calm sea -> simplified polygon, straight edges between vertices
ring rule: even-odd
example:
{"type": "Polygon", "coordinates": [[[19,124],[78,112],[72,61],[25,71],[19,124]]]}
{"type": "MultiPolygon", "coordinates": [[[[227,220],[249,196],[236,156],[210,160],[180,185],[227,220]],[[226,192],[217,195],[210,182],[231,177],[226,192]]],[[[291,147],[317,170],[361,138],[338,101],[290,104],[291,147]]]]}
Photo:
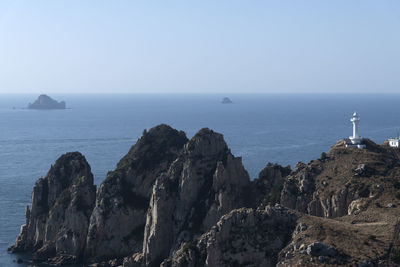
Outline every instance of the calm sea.
{"type": "Polygon", "coordinates": [[[253,179],[268,161],[293,166],[298,161],[308,161],[318,157],[339,139],[349,136],[352,132],[349,119],[355,110],[360,114],[360,134],[380,143],[390,136],[396,136],[400,126],[400,95],[228,95],[234,104],[220,104],[221,99],[227,95],[51,95],[58,100],[66,100],[69,110],[38,111],[22,109],[29,103],[34,101],[38,95],[0,95],[0,266],[24,266],[12,262],[21,255],[10,255],[5,251],[14,241],[24,220],[25,207],[29,203],[33,185],[38,178],[45,175],[52,163],[62,154],[69,151],[79,151],[83,153],[92,167],[97,185],[105,178],[107,171],[112,170],[120,159],[138,139],[143,131],[161,123],[166,123],[177,129],[184,130],[190,139],[201,127],[208,127],[223,134],[234,155],[242,157],[245,167],[253,179]]]}

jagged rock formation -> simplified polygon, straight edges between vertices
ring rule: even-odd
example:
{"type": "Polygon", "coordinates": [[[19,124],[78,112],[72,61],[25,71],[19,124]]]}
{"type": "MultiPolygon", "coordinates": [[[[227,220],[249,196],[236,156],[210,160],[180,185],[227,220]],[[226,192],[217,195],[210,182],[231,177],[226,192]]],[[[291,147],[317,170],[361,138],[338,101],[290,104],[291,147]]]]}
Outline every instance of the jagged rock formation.
{"type": "Polygon", "coordinates": [[[371,140],[366,140],[367,148],[363,150],[345,148],[343,141],[339,141],[329,152],[324,158],[312,161],[308,164],[298,163],[293,173],[288,176],[283,188],[280,201],[283,205],[289,208],[313,215],[332,218],[344,216],[356,212],[360,209],[360,203],[364,203],[366,198],[379,196],[381,191],[378,186],[374,188],[368,183],[376,177],[387,176],[395,166],[400,167],[398,159],[391,149],[382,147],[375,144],[371,140]]]}
{"type": "Polygon", "coordinates": [[[315,190],[314,175],[318,174],[321,170],[319,165],[316,169],[315,166],[307,166],[303,163],[299,162],[296,166],[293,173],[288,177],[284,185],[281,196],[280,202],[284,206],[289,208],[298,210],[302,212],[307,212],[308,208],[308,204],[312,201],[313,194],[315,190]]]}
{"type": "Polygon", "coordinates": [[[295,213],[289,211],[279,206],[273,207],[267,206],[265,210],[258,210],[242,208],[232,211],[220,219],[217,224],[199,238],[198,240],[186,243],[167,260],[163,262],[162,267],[172,266],[175,267],[194,266],[274,266],[277,262],[278,253],[286,246],[290,239],[293,230],[296,224],[297,217],[295,213]]]}
{"type": "Polygon", "coordinates": [[[280,252],[280,258],[278,266],[319,266],[323,264],[327,266],[396,266],[400,264],[400,223],[398,219],[400,213],[396,205],[400,198],[400,151],[385,145],[380,146],[369,140],[365,140],[367,148],[362,150],[355,148],[345,148],[344,142],[340,141],[332,147],[329,153],[322,155],[321,159],[314,160],[307,164],[300,163],[287,178],[281,194],[281,204],[304,213],[317,216],[322,218],[302,216],[308,226],[302,231],[295,231],[292,237],[292,242],[280,252]],[[313,250],[315,243],[319,247],[331,248],[329,253],[319,253],[319,249],[313,250]]]}
{"type": "Polygon", "coordinates": [[[107,177],[99,188],[95,207],[91,216],[85,256],[92,261],[106,260],[129,255],[142,250],[144,228],[146,221],[146,213],[148,208],[154,182],[159,175],[164,172],[177,157],[187,140],[185,134],[163,124],[144,132],[143,135],[118,164],[116,170],[108,173],[107,177]]]}
{"type": "Polygon", "coordinates": [[[10,252],[33,251],[35,259],[58,265],[78,262],[93,263],[98,266],[232,266],[394,266],[400,262],[400,150],[366,140],[367,149],[346,148],[341,140],[319,158],[307,164],[298,163],[292,172],[289,167],[269,164],[261,171],[258,178],[251,182],[240,158],[234,157],[221,135],[207,128],[200,130],[189,142],[184,134],[166,125],[160,125],[146,131],[100,186],[96,194],[89,165],[80,153],[69,153],[59,158],[46,176],[38,180],[32,194],[31,207],[26,210],[26,222],[10,252]]]}
{"type": "Polygon", "coordinates": [[[221,134],[216,133],[208,129],[202,129],[186,144],[180,156],[171,166],[167,172],[159,177],[154,185],[145,227],[143,250],[143,257],[145,265],[153,265],[158,264],[164,259],[168,257],[172,251],[178,249],[181,243],[189,241],[207,230],[218,221],[220,217],[235,208],[245,206],[244,195],[249,183],[249,177],[241,162],[241,158],[235,158],[230,152],[221,134]]]}
{"type": "Polygon", "coordinates": [[[10,248],[10,252],[27,251],[33,251],[36,260],[58,263],[70,263],[82,260],[82,256],[85,246],[86,238],[89,222],[89,218],[94,205],[96,188],[93,184],[93,176],[89,165],[84,157],[78,152],[63,154],[50,169],[45,178],[40,178],[36,183],[34,187],[31,199],[31,208],[27,207],[26,214],[26,224],[21,227],[21,231],[14,246],[10,248]]]}
{"type": "Polygon", "coordinates": [[[66,105],[65,101],[58,102],[50,97],[46,95],[43,94],[38,97],[38,98],[34,103],[30,103],[28,106],[28,109],[66,109],[66,105]]]}
{"type": "MultiPolygon", "coordinates": [[[[348,208],[352,201],[358,198],[359,195],[354,188],[351,189],[345,185],[340,189],[335,192],[331,191],[328,196],[318,190],[318,185],[316,185],[315,177],[321,174],[323,167],[322,161],[317,160],[307,165],[303,163],[298,163],[295,168],[294,172],[287,178],[282,191],[280,203],[285,206],[306,213],[317,216],[328,217],[340,217],[348,214],[348,208]]],[[[323,187],[328,186],[329,181],[323,181],[321,185],[323,187]]]]}
{"type": "Polygon", "coordinates": [[[287,176],[291,173],[290,166],[284,167],[277,164],[268,163],[266,167],[259,172],[258,178],[254,179],[251,183],[251,191],[252,207],[257,207],[261,204],[263,208],[267,205],[274,205],[280,202],[280,198],[282,189],[287,176]]]}

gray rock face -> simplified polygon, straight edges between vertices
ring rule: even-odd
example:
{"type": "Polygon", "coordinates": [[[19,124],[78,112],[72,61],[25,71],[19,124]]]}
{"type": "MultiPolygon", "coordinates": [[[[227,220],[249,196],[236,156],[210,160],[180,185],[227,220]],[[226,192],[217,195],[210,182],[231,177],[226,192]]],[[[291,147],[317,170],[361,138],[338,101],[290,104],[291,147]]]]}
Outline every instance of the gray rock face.
{"type": "Polygon", "coordinates": [[[341,190],[337,192],[330,197],[327,198],[323,198],[319,196],[318,192],[314,192],[312,201],[308,205],[307,212],[312,215],[321,217],[334,218],[344,216],[348,214],[348,209],[351,204],[353,200],[357,198],[357,196],[354,192],[345,187],[341,190]]]}
{"type": "Polygon", "coordinates": [[[184,242],[190,241],[195,237],[206,231],[219,220],[221,216],[233,209],[245,206],[244,196],[249,185],[249,177],[241,162],[241,158],[235,158],[230,152],[221,134],[216,133],[208,129],[202,129],[186,144],[181,154],[166,172],[157,179],[153,188],[145,228],[143,248],[143,260],[146,265],[156,265],[166,258],[184,242]]]}
{"type": "Polygon", "coordinates": [[[85,257],[91,261],[106,260],[129,255],[142,250],[144,228],[146,221],[146,216],[153,185],[157,177],[168,169],[170,165],[177,157],[187,140],[185,134],[165,125],[159,125],[145,132],[124,158],[119,162],[115,171],[108,173],[106,180],[100,186],[97,195],[96,205],[91,216],[86,248],[85,257]]]}
{"type": "Polygon", "coordinates": [[[280,202],[283,206],[316,216],[332,218],[343,216],[348,214],[348,208],[352,201],[358,198],[358,194],[354,190],[350,190],[346,187],[328,197],[321,197],[316,189],[314,177],[321,172],[321,169],[300,163],[298,163],[293,173],[288,176],[284,185],[281,195],[280,202]]]}
{"type": "Polygon", "coordinates": [[[21,231],[16,241],[15,245],[10,248],[10,252],[27,251],[33,251],[35,259],[43,261],[52,261],[52,257],[58,257],[58,262],[74,262],[81,259],[84,250],[90,215],[94,206],[96,189],[93,183],[93,176],[89,165],[84,157],[78,151],[61,156],[51,168],[45,178],[40,178],[36,183],[33,190],[31,201],[31,210],[27,206],[26,215],[26,224],[21,227],[21,231]]]}
{"type": "Polygon", "coordinates": [[[320,170],[315,170],[307,166],[303,163],[298,163],[295,168],[292,174],[288,176],[283,188],[281,195],[280,202],[283,206],[303,212],[307,212],[308,207],[308,203],[311,202],[313,194],[315,190],[314,179],[314,175],[320,170]]]}
{"type": "Polygon", "coordinates": [[[279,206],[273,207],[267,206],[266,210],[257,210],[245,208],[234,210],[220,219],[220,221],[207,232],[200,237],[197,241],[186,243],[167,260],[162,263],[163,267],[170,266],[178,267],[189,266],[274,266],[277,262],[277,256],[280,250],[289,242],[291,235],[296,223],[297,216],[293,213],[279,206]]]}
{"type": "Polygon", "coordinates": [[[257,207],[261,204],[263,208],[266,205],[274,205],[280,202],[280,198],[281,192],[283,188],[284,182],[286,177],[290,174],[291,170],[289,166],[285,167],[275,164],[268,163],[264,169],[260,171],[258,178],[253,180],[251,183],[251,197],[252,207],[257,207]]]}
{"type": "Polygon", "coordinates": [[[42,94],[44,95],[40,95],[37,100],[33,103],[28,105],[28,109],[66,109],[66,104],[64,101],[58,102],[55,100],[46,95],[42,94]]]}
{"type": "Polygon", "coordinates": [[[364,177],[368,177],[374,174],[374,170],[367,165],[369,164],[362,163],[364,164],[359,164],[353,171],[355,176],[364,177]]]}
{"type": "MultiPolygon", "coordinates": [[[[321,217],[334,218],[357,213],[364,208],[366,200],[364,199],[370,196],[370,192],[368,187],[364,187],[352,188],[345,185],[328,195],[322,195],[321,190],[317,190],[314,177],[321,173],[322,169],[322,165],[315,165],[299,163],[297,164],[295,169],[286,179],[281,193],[280,202],[283,206],[308,214],[321,217]]],[[[360,164],[356,169],[358,174],[367,175],[364,171],[368,169],[365,164],[360,164]]],[[[327,183],[322,183],[323,186],[327,186],[327,183]]],[[[382,190],[375,190],[379,192],[382,190]]]]}
{"type": "Polygon", "coordinates": [[[314,242],[308,246],[306,250],[308,255],[315,256],[326,256],[333,257],[337,255],[337,251],[336,248],[333,247],[328,245],[321,242],[314,242]]]}

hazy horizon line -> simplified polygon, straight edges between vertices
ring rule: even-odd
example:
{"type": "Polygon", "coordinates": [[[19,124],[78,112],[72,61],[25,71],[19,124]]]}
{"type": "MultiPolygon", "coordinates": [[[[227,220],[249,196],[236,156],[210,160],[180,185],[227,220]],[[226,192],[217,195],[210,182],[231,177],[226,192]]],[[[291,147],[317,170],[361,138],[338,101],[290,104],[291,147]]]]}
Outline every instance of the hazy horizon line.
{"type": "Polygon", "coordinates": [[[76,92],[67,93],[63,92],[23,92],[0,92],[0,95],[399,95],[400,92],[368,92],[364,93],[360,92],[305,92],[223,92],[219,93],[213,92],[84,92],[80,93],[76,92]]]}

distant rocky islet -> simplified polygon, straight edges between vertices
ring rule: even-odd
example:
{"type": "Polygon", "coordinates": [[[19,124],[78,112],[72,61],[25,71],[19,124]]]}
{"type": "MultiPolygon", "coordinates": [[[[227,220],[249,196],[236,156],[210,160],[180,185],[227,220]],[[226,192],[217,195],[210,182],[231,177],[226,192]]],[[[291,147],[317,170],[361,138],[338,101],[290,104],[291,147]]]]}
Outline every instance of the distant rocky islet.
{"type": "Polygon", "coordinates": [[[65,101],[61,101],[59,102],[44,94],[41,94],[34,102],[29,104],[27,108],[30,109],[48,110],[53,109],[66,109],[66,103],[65,101]]]}
{"type": "Polygon", "coordinates": [[[227,97],[224,97],[221,102],[223,104],[232,104],[233,103],[231,99],[227,97]]]}
{"type": "MultiPolygon", "coordinates": [[[[66,102],[64,101],[57,102],[59,101],[57,101],[45,94],[41,94],[33,103],[28,103],[27,109],[45,110],[58,109],[66,109],[66,102]]],[[[231,99],[227,97],[224,97],[221,102],[223,104],[231,104],[233,103],[231,99]]],[[[12,108],[15,109],[15,107],[12,108]]]]}

